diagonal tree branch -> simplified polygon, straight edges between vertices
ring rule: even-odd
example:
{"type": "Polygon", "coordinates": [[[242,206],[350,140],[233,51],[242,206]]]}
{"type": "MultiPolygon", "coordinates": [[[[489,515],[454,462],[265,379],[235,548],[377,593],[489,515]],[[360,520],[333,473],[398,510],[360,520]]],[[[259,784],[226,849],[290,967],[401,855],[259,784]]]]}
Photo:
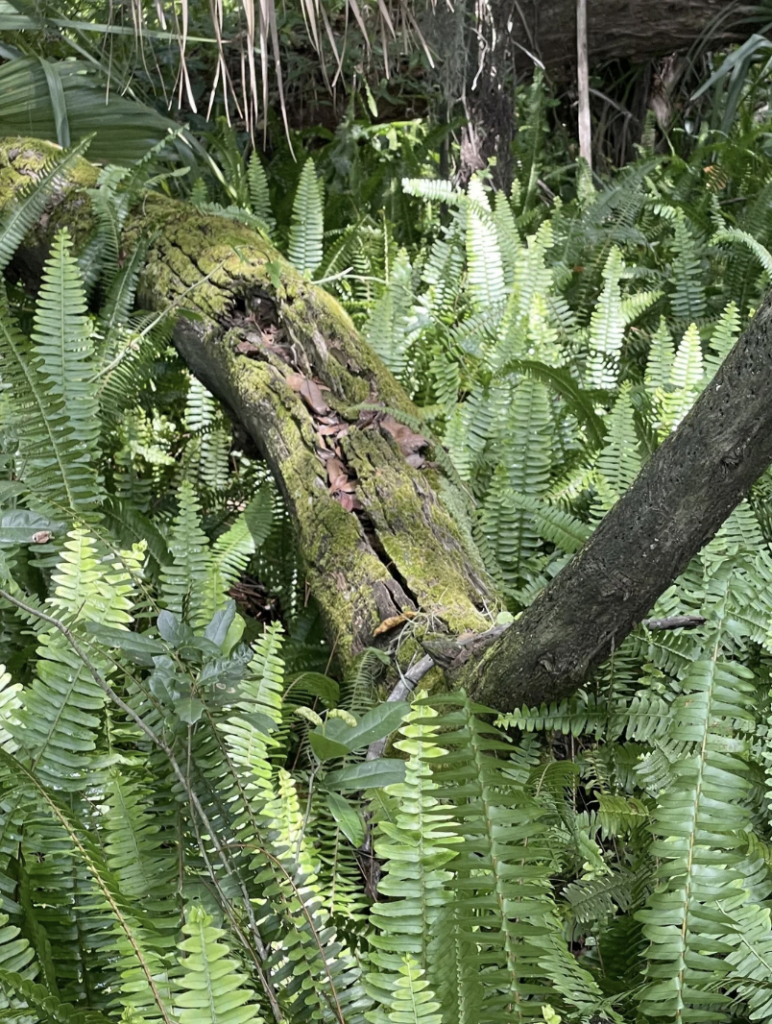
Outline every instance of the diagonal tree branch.
{"type": "Polygon", "coordinates": [[[503,710],[560,699],[574,691],[646,615],[664,591],[716,532],[772,461],[772,295],[764,303],[681,425],[656,451],[628,491],[603,520],[590,539],[538,597],[475,664],[462,669],[461,678],[481,702],[503,710]]]}

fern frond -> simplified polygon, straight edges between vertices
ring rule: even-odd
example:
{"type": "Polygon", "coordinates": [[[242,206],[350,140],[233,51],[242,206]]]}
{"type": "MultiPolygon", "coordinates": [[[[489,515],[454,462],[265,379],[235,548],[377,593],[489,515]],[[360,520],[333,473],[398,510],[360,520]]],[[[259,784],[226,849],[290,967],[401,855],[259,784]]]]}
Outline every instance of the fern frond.
{"type": "Polygon", "coordinates": [[[367,341],[392,372],[400,378],[406,370],[409,341],[408,327],[412,298],[411,278],[412,270],[406,251],[400,250],[393,266],[388,284],[381,297],[374,305],[364,331],[367,341]]]}
{"type": "Polygon", "coordinates": [[[221,940],[225,934],[223,930],[213,926],[212,919],[201,906],[194,905],[190,908],[183,930],[186,937],[179,946],[187,954],[181,961],[184,971],[179,983],[183,991],[175,998],[180,1009],[179,1024],[246,1024],[262,1021],[254,1001],[254,993],[247,987],[245,975],[239,971],[239,963],[228,955],[228,948],[221,940]]]}
{"type": "Polygon", "coordinates": [[[293,206],[288,253],[289,261],[300,270],[310,274],[321,264],[323,256],[323,215],[322,188],[312,159],[308,159],[302,169],[293,206]]]}
{"type": "Polygon", "coordinates": [[[482,184],[476,178],[469,185],[468,194],[471,201],[467,205],[467,227],[466,236],[469,294],[476,308],[490,312],[502,306],[506,298],[506,288],[501,254],[493,220],[482,184]]]}
{"type": "Polygon", "coordinates": [[[207,579],[209,558],[209,542],[199,522],[200,505],[190,482],[186,480],[181,485],[179,495],[179,511],[174,521],[168,545],[173,561],[162,570],[162,597],[166,607],[176,615],[195,618],[201,605],[202,593],[201,588],[207,579]]]}
{"type": "Polygon", "coordinates": [[[715,640],[713,658],[693,663],[682,682],[683,694],[671,705],[670,734],[674,739],[693,743],[696,749],[673,764],[673,782],[661,793],[654,814],[652,855],[660,858],[659,885],[638,915],[648,939],[649,982],[642,1001],[642,1009],[655,1017],[669,1014],[677,1021],[722,1019],[726,997],[714,991],[716,981],[726,976],[730,966],[720,957],[727,950],[718,902],[732,897],[741,878],[737,868],[742,858],[740,833],[749,825],[743,799],[748,785],[740,753],[744,744],[735,723],[754,722],[748,708],[755,689],[748,683],[752,675],[741,666],[721,661],[719,644],[715,640]]]}
{"type": "Polygon", "coordinates": [[[259,219],[272,231],[275,227],[275,222],[271,210],[269,189],[267,177],[260,158],[256,150],[250,156],[247,169],[247,173],[250,201],[253,213],[259,219]]]}

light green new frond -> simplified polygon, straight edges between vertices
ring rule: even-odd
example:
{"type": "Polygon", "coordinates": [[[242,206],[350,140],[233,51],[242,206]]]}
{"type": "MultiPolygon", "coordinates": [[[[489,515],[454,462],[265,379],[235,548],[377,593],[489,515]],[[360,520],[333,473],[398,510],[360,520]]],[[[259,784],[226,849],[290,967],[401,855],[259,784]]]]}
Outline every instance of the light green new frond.
{"type": "Polygon", "coordinates": [[[555,292],[553,271],[546,258],[554,243],[551,221],[545,220],[534,235],[528,236],[525,250],[515,265],[514,282],[500,323],[496,345],[486,347],[485,359],[492,370],[500,369],[514,358],[533,358],[557,365],[562,357],[556,345],[555,292]]]}
{"type": "MultiPolygon", "coordinates": [[[[26,485],[33,507],[54,508],[58,514],[69,508],[82,514],[93,510],[100,498],[100,491],[93,465],[96,422],[84,424],[75,411],[75,423],[69,418],[73,410],[67,407],[60,393],[53,393],[49,380],[44,378],[29,342],[19,331],[10,313],[4,289],[0,289],[0,355],[3,365],[3,382],[11,387],[4,396],[7,414],[14,427],[18,440],[18,459],[20,474],[26,485]]],[[[87,376],[88,370],[85,362],[78,371],[87,376]]]]}
{"type": "Polygon", "coordinates": [[[589,357],[587,372],[589,386],[606,389],[614,388],[617,380],[618,360],[624,337],[625,322],[620,285],[624,262],[620,251],[615,245],[610,252],[603,273],[604,286],[591,317],[588,339],[589,357]]]}
{"type": "Polygon", "coordinates": [[[181,616],[185,614],[194,620],[202,599],[202,587],[207,578],[209,558],[209,542],[200,525],[200,506],[191,483],[187,480],[182,483],[179,493],[179,511],[174,520],[169,541],[169,549],[173,560],[171,564],[164,567],[162,574],[162,597],[167,609],[181,616]]]}
{"type": "Polygon", "coordinates": [[[231,761],[243,776],[247,797],[261,813],[266,802],[274,798],[273,769],[269,761],[269,754],[278,744],[273,735],[281,725],[284,684],[284,665],[280,655],[282,640],[282,628],[279,622],[268,628],[257,640],[254,654],[245,677],[241,684],[235,713],[219,725],[228,746],[231,761]]]}
{"type": "Polygon", "coordinates": [[[96,187],[88,191],[97,224],[96,247],[99,255],[101,279],[108,289],[119,272],[121,258],[123,225],[128,211],[131,198],[129,190],[119,191],[121,184],[129,174],[129,168],[109,165],[101,169],[96,187]]]}
{"type": "Polygon", "coordinates": [[[651,395],[658,391],[666,388],[670,382],[673,363],[675,356],[673,342],[665,320],[662,318],[656,331],[652,338],[648,356],[644,381],[647,392],[651,395]]]}
{"type": "MultiPolygon", "coordinates": [[[[452,831],[461,838],[457,855],[450,865],[452,873],[445,904],[454,903],[457,924],[468,947],[468,967],[475,971],[482,991],[477,1020],[490,1021],[524,1021],[541,1018],[541,1005],[549,1000],[550,976],[538,965],[548,949],[563,941],[550,894],[551,856],[546,844],[545,812],[526,791],[507,755],[517,752],[502,734],[476,715],[481,711],[461,692],[432,701],[441,711],[442,742],[448,751],[437,770],[438,796],[453,807],[456,820],[452,831]]],[[[456,983],[454,960],[430,960],[429,977],[438,994],[456,983]]],[[[440,916],[434,929],[438,941],[444,917],[440,916]]],[[[471,987],[470,998],[479,999],[471,987]]]]}
{"type": "Polygon", "coordinates": [[[289,958],[292,973],[282,972],[285,981],[284,992],[287,1002],[312,1020],[341,1024],[362,1019],[362,1012],[372,1006],[362,987],[360,964],[339,939],[334,924],[324,908],[328,901],[319,876],[320,858],[313,838],[307,830],[305,807],[301,808],[296,782],[284,768],[279,770],[276,796],[267,802],[260,817],[264,829],[262,843],[267,845],[268,850],[258,850],[253,861],[257,882],[262,888],[281,929],[281,941],[276,943],[273,959],[277,968],[289,958]]]}
{"type": "Polygon", "coordinates": [[[449,1024],[440,1012],[440,1004],[425,977],[425,971],[420,968],[412,957],[406,956],[393,981],[390,993],[384,1000],[384,1008],[369,1012],[365,1017],[373,1024],[449,1024]]]}
{"type": "Polygon", "coordinates": [[[495,227],[482,184],[474,178],[469,186],[469,198],[475,201],[468,203],[466,241],[468,269],[468,289],[475,308],[492,312],[501,307],[506,299],[506,286],[501,254],[495,227]]]}
{"type": "MultiPolygon", "coordinates": [[[[192,452],[200,481],[215,491],[226,489],[229,478],[229,459],[231,444],[231,433],[225,426],[221,409],[201,382],[192,376],[187,398],[185,418],[190,430],[196,435],[190,441],[195,450],[192,452]]],[[[188,465],[188,452],[184,458],[188,465]]]]}
{"type": "Polygon", "coordinates": [[[454,211],[453,218],[445,231],[436,239],[432,245],[422,271],[422,281],[427,287],[427,291],[418,298],[417,305],[423,314],[430,322],[435,320],[444,324],[453,323],[461,290],[465,255],[464,241],[465,225],[462,211],[454,211]]]}
{"type": "Polygon", "coordinates": [[[0,665],[0,747],[10,753],[15,753],[17,748],[16,744],[11,733],[14,727],[18,725],[18,712],[22,704],[20,694],[23,688],[20,683],[13,683],[10,673],[6,669],[4,665],[0,665]]]}
{"type": "Polygon", "coordinates": [[[510,491],[536,498],[546,493],[550,482],[553,424],[549,392],[544,384],[534,378],[522,378],[515,389],[506,420],[500,426],[499,463],[480,512],[480,527],[505,577],[516,577],[522,564],[535,550],[539,541],[539,532],[535,525],[533,511],[510,498],[510,491]]]}
{"type": "Polygon", "coordinates": [[[133,250],[125,260],[111,282],[100,310],[100,325],[106,341],[98,348],[103,363],[102,371],[105,367],[105,358],[120,328],[130,322],[135,300],[137,286],[140,274],[145,264],[149,241],[143,238],[135,246],[133,250]]]}
{"type": "Polygon", "coordinates": [[[451,416],[456,412],[460,382],[460,364],[446,349],[444,345],[435,345],[432,352],[429,370],[433,393],[438,406],[446,409],[451,416]]]}
{"type": "Polygon", "coordinates": [[[428,200],[457,205],[464,202],[466,196],[461,192],[449,181],[438,179],[413,179],[403,178],[401,183],[403,191],[410,195],[428,200]]]}
{"type": "Polygon", "coordinates": [[[250,663],[246,679],[242,685],[243,700],[251,704],[249,711],[261,713],[276,726],[281,725],[284,684],[284,663],[281,657],[283,627],[279,621],[269,626],[256,642],[254,655],[250,663]]]}
{"type": "MultiPolygon", "coordinates": [[[[106,700],[105,690],[92,673],[92,668],[105,680],[115,668],[111,660],[98,650],[90,652],[90,667],[86,666],[61,633],[53,628],[40,634],[36,678],[31,686],[25,689],[17,724],[9,728],[19,748],[32,758],[32,764],[42,781],[62,789],[81,790],[89,784],[90,775],[102,762],[94,754],[101,713],[106,700]]],[[[131,580],[124,568],[112,569],[97,561],[94,543],[80,530],[70,534],[53,578],[57,585],[52,603],[67,618],[87,619],[113,628],[124,629],[131,620],[131,580]]]]}
{"type": "Polygon", "coordinates": [[[514,390],[507,418],[501,425],[501,435],[499,441],[501,448],[500,463],[505,471],[508,485],[515,491],[531,496],[544,494],[548,486],[551,463],[551,442],[553,427],[549,390],[540,380],[529,377],[520,380],[514,390]]]}
{"type": "Polygon", "coordinates": [[[272,215],[268,182],[265,171],[257,151],[253,151],[249,160],[247,172],[250,202],[253,214],[261,220],[272,231],[275,227],[275,220],[272,215]]]}
{"type": "Polygon", "coordinates": [[[132,622],[133,590],[131,575],[127,570],[128,566],[138,572],[139,566],[130,552],[123,555],[128,561],[126,567],[118,564],[110,569],[98,556],[95,543],[85,531],[78,529],[70,532],[61,552],[59,563],[52,579],[56,585],[50,603],[70,616],[74,616],[83,621],[91,621],[121,628],[128,626],[132,622]]]}
{"type": "Polygon", "coordinates": [[[486,448],[494,435],[496,422],[503,418],[509,402],[510,389],[495,386],[487,387],[477,383],[465,401],[458,404],[449,420],[443,440],[454,466],[462,479],[469,482],[482,459],[486,448]]]}
{"type": "Polygon", "coordinates": [[[396,799],[398,807],[394,821],[380,821],[374,850],[384,866],[379,891],[390,899],[373,904],[372,919],[375,930],[371,940],[374,951],[371,958],[380,970],[366,978],[369,993],[381,1002],[388,1001],[394,977],[400,970],[404,955],[411,955],[419,966],[426,967],[432,927],[449,894],[447,888],[453,874],[445,868],[456,855],[452,812],[437,799],[438,784],[433,778],[432,764],[445,753],[436,743],[438,714],[427,706],[414,705],[401,729],[403,737],[395,745],[408,755],[405,781],[387,788],[387,792],[396,799]]]}
{"type": "Polygon", "coordinates": [[[703,383],[703,366],[701,340],[696,325],[692,324],[685,333],[676,353],[670,376],[670,390],[661,396],[661,431],[663,436],[675,429],[692,406],[703,383]]]}
{"type": "Polygon", "coordinates": [[[319,896],[317,874],[319,866],[319,856],[312,838],[306,830],[305,807],[301,808],[296,780],[282,767],[278,772],[276,790],[273,799],[266,804],[263,815],[271,830],[271,840],[272,850],[289,873],[303,879],[304,886],[319,896]]]}
{"type": "Polygon", "coordinates": [[[406,251],[400,250],[392,268],[389,281],[381,297],[374,305],[364,331],[367,341],[388,367],[395,375],[402,376],[406,368],[409,341],[408,328],[413,295],[411,282],[412,270],[406,251]]]}
{"type": "Polygon", "coordinates": [[[313,160],[308,159],[303,167],[294,201],[289,241],[288,258],[298,269],[310,274],[321,264],[323,256],[323,205],[321,184],[317,176],[313,160]]]}
{"type": "Polygon", "coordinates": [[[740,327],[740,321],[738,308],[735,302],[730,302],[721,315],[713,330],[708,352],[705,357],[706,375],[706,383],[711,380],[737,340],[740,327]]]}
{"type": "Polygon", "coordinates": [[[646,292],[639,292],[625,297],[622,301],[622,314],[626,325],[631,323],[639,317],[645,312],[656,302],[662,297],[662,292],[658,291],[648,291],[646,292]]]}
{"type": "Polygon", "coordinates": [[[607,422],[608,429],[606,445],[598,456],[596,474],[602,486],[598,488],[597,505],[603,513],[630,487],[641,468],[640,447],[635,427],[630,385],[626,382],[622,387],[607,422]]]}
{"type": "Polygon", "coordinates": [[[223,930],[212,926],[212,918],[199,906],[194,906],[189,910],[183,930],[186,937],[179,946],[187,954],[181,961],[184,971],[179,983],[183,990],[177,997],[179,1024],[246,1024],[263,1021],[254,1002],[254,993],[247,987],[245,975],[240,972],[238,962],[228,955],[228,947],[220,941],[225,934],[223,930]]]}
{"type": "Polygon", "coordinates": [[[523,248],[521,238],[516,226],[512,207],[504,192],[495,192],[493,218],[495,224],[505,277],[507,284],[511,286],[514,280],[515,270],[523,248]]]}

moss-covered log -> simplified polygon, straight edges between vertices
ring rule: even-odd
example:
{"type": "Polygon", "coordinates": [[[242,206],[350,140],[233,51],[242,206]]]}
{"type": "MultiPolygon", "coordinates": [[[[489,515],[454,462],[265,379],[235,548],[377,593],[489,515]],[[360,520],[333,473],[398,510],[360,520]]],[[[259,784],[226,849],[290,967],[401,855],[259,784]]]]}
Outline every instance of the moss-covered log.
{"type": "MultiPolygon", "coordinates": [[[[158,195],[148,195],[130,217],[125,234],[128,248],[143,237],[152,237],[140,286],[141,306],[158,311],[178,302],[201,318],[177,317],[173,339],[184,361],[247,431],[268,463],[291,511],[309,589],[321,607],[330,639],[344,664],[371,642],[385,622],[419,614],[437,631],[483,630],[490,622],[482,612],[497,607],[497,597],[473,548],[439,499],[439,478],[422,438],[400,424],[400,417],[419,417],[404,390],[359,336],[340,305],[296,271],[256,232],[234,221],[196,211],[193,207],[158,195]],[[385,410],[380,414],[354,408],[363,405],[385,410]]],[[[82,160],[59,186],[34,237],[25,241],[15,268],[33,282],[54,232],[63,224],[83,240],[92,228],[91,204],[85,188],[96,184],[96,169],[82,160]]],[[[0,143],[0,208],[37,173],[55,148],[33,140],[6,140],[0,143]]]]}

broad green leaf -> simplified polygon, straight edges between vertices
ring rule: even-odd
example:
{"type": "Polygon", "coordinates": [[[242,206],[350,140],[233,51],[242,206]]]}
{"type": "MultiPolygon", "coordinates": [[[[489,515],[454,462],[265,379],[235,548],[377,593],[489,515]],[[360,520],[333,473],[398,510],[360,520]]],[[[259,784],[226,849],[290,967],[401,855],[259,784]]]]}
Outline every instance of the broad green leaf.
{"type": "Polygon", "coordinates": [[[395,759],[380,758],[351,765],[329,773],[325,777],[324,782],[326,787],[342,792],[349,792],[384,787],[404,781],[405,773],[405,762],[395,759]]]}

